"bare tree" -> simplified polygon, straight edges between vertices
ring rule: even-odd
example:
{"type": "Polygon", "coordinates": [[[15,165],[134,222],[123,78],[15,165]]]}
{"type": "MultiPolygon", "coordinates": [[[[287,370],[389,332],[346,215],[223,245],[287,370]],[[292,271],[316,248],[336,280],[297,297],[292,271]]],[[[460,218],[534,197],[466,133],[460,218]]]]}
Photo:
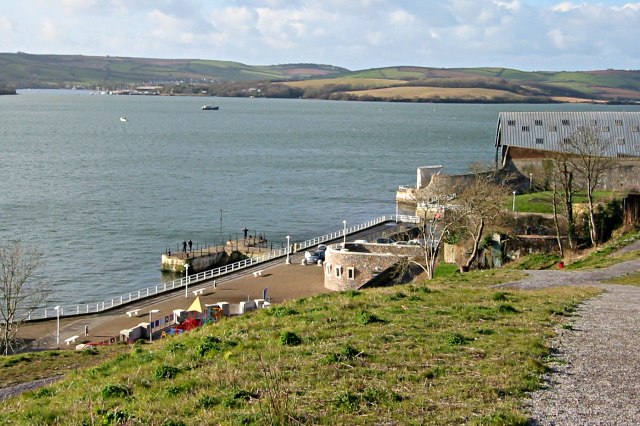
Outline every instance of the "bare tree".
{"type": "Polygon", "coordinates": [[[42,253],[36,249],[24,247],[20,241],[12,241],[0,247],[0,351],[5,355],[10,353],[16,349],[16,336],[19,328],[32,311],[45,301],[49,294],[50,288],[49,282],[38,275],[38,271],[43,265],[42,253]]]}
{"type": "Polygon", "coordinates": [[[611,140],[603,138],[601,133],[598,129],[591,127],[581,127],[570,137],[565,139],[563,146],[566,155],[567,162],[575,173],[580,177],[584,184],[587,194],[589,217],[590,238],[593,246],[597,245],[598,241],[597,229],[595,222],[595,208],[593,194],[596,188],[601,182],[604,175],[612,166],[613,162],[612,158],[607,155],[611,145],[611,140]]]}
{"type": "Polygon", "coordinates": [[[428,213],[424,213],[418,226],[419,240],[425,262],[423,268],[430,280],[433,276],[440,248],[444,239],[451,233],[457,234],[467,241],[471,241],[472,249],[470,256],[459,267],[461,272],[468,271],[476,257],[483,234],[486,225],[494,223],[503,210],[503,198],[510,193],[508,179],[499,179],[496,172],[483,170],[479,165],[472,165],[472,174],[461,176],[448,188],[439,188],[439,194],[432,188],[428,194],[431,205],[425,203],[426,194],[418,195],[418,202],[426,207],[430,206],[428,213]]]}
{"type": "Polygon", "coordinates": [[[472,181],[464,183],[457,188],[455,201],[453,201],[458,219],[457,231],[459,235],[471,243],[471,251],[459,268],[462,273],[468,271],[476,258],[483,235],[486,226],[495,223],[504,210],[503,203],[505,197],[511,192],[508,178],[501,178],[494,172],[476,172],[472,181]]]}

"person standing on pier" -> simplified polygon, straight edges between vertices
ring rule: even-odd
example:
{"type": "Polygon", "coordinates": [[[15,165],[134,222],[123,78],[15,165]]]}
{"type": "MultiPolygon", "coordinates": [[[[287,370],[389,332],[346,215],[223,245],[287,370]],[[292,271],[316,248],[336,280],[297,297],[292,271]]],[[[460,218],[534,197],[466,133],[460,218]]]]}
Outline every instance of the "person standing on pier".
{"type": "Polygon", "coordinates": [[[184,240],[182,244],[183,246],[183,252],[185,252],[186,254],[187,248],[187,242],[185,241],[184,240]]]}
{"type": "Polygon", "coordinates": [[[192,243],[191,238],[188,242],[189,250],[190,251],[192,251],[192,243]]]}
{"type": "Polygon", "coordinates": [[[243,230],[244,234],[244,238],[246,241],[248,233],[248,229],[246,227],[243,230]]]}

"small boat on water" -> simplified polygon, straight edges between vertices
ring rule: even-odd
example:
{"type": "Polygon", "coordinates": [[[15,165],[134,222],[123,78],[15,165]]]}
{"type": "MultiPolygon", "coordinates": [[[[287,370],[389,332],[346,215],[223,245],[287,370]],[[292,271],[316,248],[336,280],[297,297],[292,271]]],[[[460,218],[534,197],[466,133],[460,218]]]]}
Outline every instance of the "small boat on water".
{"type": "Polygon", "coordinates": [[[128,121],[126,117],[122,116],[121,118],[120,116],[120,121],[122,122],[126,122],[128,121]]]}
{"type": "Polygon", "coordinates": [[[202,110],[219,110],[219,106],[209,105],[204,105],[203,107],[202,105],[202,110]]]}

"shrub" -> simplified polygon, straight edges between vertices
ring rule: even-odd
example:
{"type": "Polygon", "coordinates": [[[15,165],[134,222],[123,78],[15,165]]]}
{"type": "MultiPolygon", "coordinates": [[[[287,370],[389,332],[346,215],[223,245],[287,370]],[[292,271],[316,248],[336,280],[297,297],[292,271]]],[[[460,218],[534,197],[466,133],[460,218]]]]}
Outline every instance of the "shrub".
{"type": "Polygon", "coordinates": [[[378,317],[374,314],[370,313],[364,309],[356,315],[356,322],[357,322],[363,325],[366,325],[379,322],[383,322],[383,320],[378,317]]]}
{"type": "Polygon", "coordinates": [[[501,314],[517,313],[518,311],[516,308],[509,304],[500,304],[498,307],[498,312],[503,313],[501,314]]]}
{"type": "Polygon", "coordinates": [[[119,397],[121,398],[131,396],[132,392],[131,389],[123,385],[114,384],[110,384],[103,387],[101,391],[101,396],[104,398],[115,398],[119,397]]]}
{"type": "Polygon", "coordinates": [[[287,306],[275,306],[277,307],[273,307],[269,308],[266,312],[271,316],[276,318],[280,318],[288,316],[296,315],[298,312],[295,310],[287,306]]]}
{"type": "Polygon", "coordinates": [[[298,345],[302,343],[302,340],[297,334],[293,332],[287,331],[288,332],[283,332],[280,336],[279,340],[282,345],[293,346],[294,346],[298,345]]]}
{"type": "Polygon", "coordinates": [[[448,335],[446,340],[447,344],[451,345],[452,346],[458,346],[466,344],[471,341],[472,341],[472,339],[458,333],[453,333],[449,335],[448,335]]]}
{"type": "Polygon", "coordinates": [[[218,404],[219,400],[216,398],[212,396],[208,395],[204,395],[197,400],[196,404],[196,408],[200,408],[207,409],[212,407],[218,404]]]}
{"type": "Polygon", "coordinates": [[[118,425],[123,424],[131,420],[133,416],[125,411],[119,410],[108,412],[103,419],[102,424],[105,425],[111,425],[113,424],[118,425]]]}
{"type": "Polygon", "coordinates": [[[507,293],[501,292],[497,292],[492,295],[492,300],[497,301],[506,301],[507,299],[507,293]]]}
{"type": "Polygon", "coordinates": [[[176,377],[180,370],[177,367],[168,365],[161,365],[156,368],[155,373],[155,378],[160,380],[165,379],[171,379],[176,377]]]}

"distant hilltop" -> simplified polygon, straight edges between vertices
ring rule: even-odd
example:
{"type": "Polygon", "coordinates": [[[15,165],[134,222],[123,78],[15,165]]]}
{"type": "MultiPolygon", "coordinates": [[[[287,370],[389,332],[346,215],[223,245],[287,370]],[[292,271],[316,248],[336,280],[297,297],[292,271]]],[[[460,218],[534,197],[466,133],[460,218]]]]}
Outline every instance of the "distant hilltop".
{"type": "Polygon", "coordinates": [[[312,64],[247,65],[242,63],[214,60],[134,58],[105,56],[61,55],[37,55],[20,53],[0,53],[0,87],[33,88],[59,88],[72,87],[98,91],[121,90],[143,85],[160,87],[158,94],[181,95],[232,96],[416,102],[541,103],[555,102],[640,103],[640,70],[557,71],[540,71],[530,72],[504,68],[444,68],[401,66],[352,71],[335,65],[312,64]]]}

